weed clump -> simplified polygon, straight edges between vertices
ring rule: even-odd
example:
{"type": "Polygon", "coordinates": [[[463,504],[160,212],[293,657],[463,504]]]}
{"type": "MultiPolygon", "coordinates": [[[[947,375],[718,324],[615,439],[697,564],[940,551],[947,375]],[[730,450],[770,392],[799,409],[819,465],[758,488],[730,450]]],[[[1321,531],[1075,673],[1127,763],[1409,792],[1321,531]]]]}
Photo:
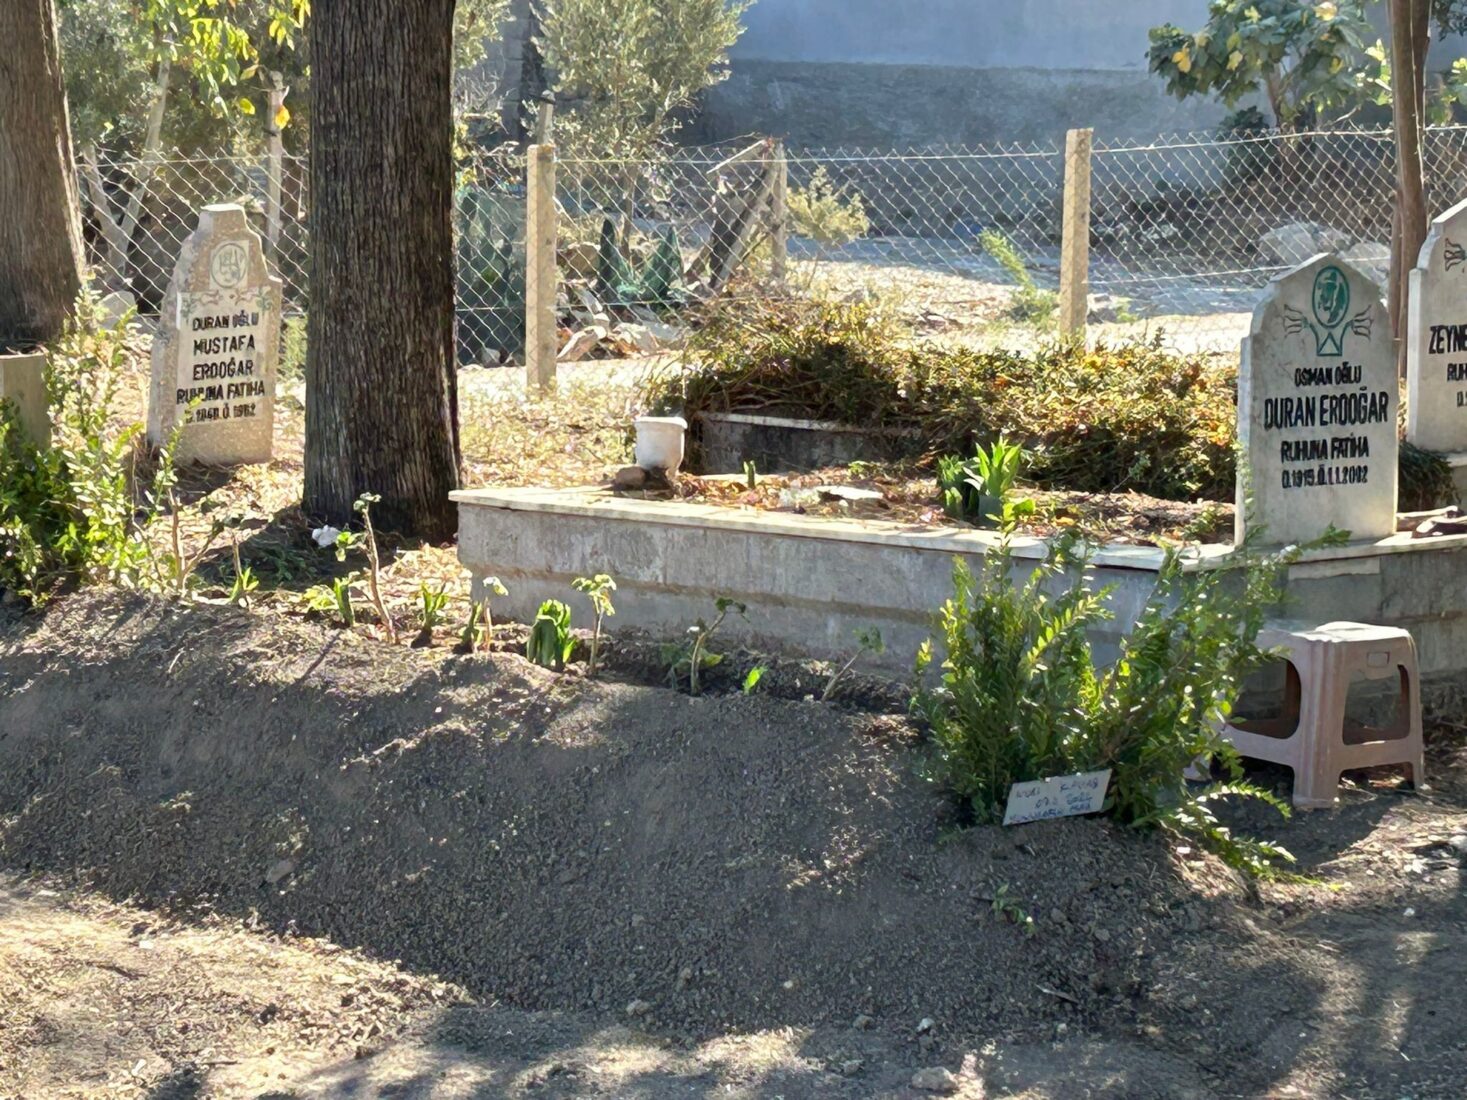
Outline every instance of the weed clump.
{"type": "Polygon", "coordinates": [[[731,302],[714,312],[691,340],[688,373],[653,381],[646,400],[658,412],[678,412],[692,419],[705,412],[758,411],[861,425],[905,441],[932,462],[940,455],[968,454],[1003,437],[1025,449],[1028,477],[1040,487],[1095,492],[1132,490],[1169,499],[1232,499],[1235,475],[1236,368],[1202,355],[1178,355],[1154,341],[1088,349],[1075,343],[1053,342],[1033,352],[938,346],[917,342],[909,329],[872,304],[792,299],[761,303],[731,302]]]}

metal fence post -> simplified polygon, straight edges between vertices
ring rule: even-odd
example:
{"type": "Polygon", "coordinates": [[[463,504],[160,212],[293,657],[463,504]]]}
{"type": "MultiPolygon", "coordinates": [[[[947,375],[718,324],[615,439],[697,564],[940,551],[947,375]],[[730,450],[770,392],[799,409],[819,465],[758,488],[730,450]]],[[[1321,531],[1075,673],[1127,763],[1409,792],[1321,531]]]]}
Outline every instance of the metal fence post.
{"type": "Polygon", "coordinates": [[[775,145],[773,169],[775,176],[771,202],[772,230],[771,277],[777,281],[785,278],[787,268],[788,214],[788,164],[785,144],[781,141],[775,145]]]}
{"type": "Polygon", "coordinates": [[[1066,135],[1062,233],[1059,290],[1059,330],[1061,335],[1084,339],[1088,310],[1088,278],[1090,215],[1092,129],[1070,129],[1066,135]]]}
{"type": "Polygon", "coordinates": [[[556,319],[557,267],[556,261],[555,158],[553,144],[538,144],[528,147],[527,178],[525,314],[525,343],[526,385],[544,389],[553,387],[556,379],[557,330],[556,319]]]}

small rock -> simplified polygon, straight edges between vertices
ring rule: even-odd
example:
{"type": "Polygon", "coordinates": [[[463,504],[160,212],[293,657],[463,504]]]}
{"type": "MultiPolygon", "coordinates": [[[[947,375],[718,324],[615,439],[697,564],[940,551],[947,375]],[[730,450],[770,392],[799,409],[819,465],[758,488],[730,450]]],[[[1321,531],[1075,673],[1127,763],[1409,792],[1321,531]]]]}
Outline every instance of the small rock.
{"type": "Polygon", "coordinates": [[[957,1091],[959,1083],[955,1075],[944,1067],[927,1067],[916,1071],[911,1080],[911,1086],[915,1089],[943,1094],[951,1094],[957,1091]]]}
{"type": "Polygon", "coordinates": [[[857,1075],[864,1068],[864,1063],[862,1059],[851,1059],[841,1063],[839,1069],[841,1076],[850,1077],[857,1075]]]}
{"type": "Polygon", "coordinates": [[[1467,856],[1467,834],[1456,834],[1449,838],[1448,845],[1458,854],[1462,856],[1467,856]]]}
{"type": "Polygon", "coordinates": [[[1111,937],[1109,932],[1103,928],[1096,928],[1093,933],[1094,938],[1099,942],[1104,943],[1109,941],[1111,937]]]}
{"type": "Polygon", "coordinates": [[[1416,914],[1414,907],[1407,907],[1403,913],[1404,918],[1414,918],[1416,914]]]}
{"type": "Polygon", "coordinates": [[[1065,1037],[1068,1033],[1069,1028],[1066,1022],[1061,1021],[1056,1024],[1055,1029],[1055,1034],[1057,1038],[1065,1037]]]}
{"type": "Polygon", "coordinates": [[[632,928],[636,928],[641,926],[645,920],[644,915],[636,914],[631,917],[630,923],[632,928]]]}
{"type": "Polygon", "coordinates": [[[797,983],[792,979],[788,979],[782,983],[782,988],[787,991],[793,990],[797,983]]]}
{"type": "Polygon", "coordinates": [[[688,985],[693,980],[694,972],[691,967],[684,967],[679,971],[678,978],[678,983],[683,986],[688,985]]]}
{"type": "Polygon", "coordinates": [[[641,999],[635,999],[627,1004],[625,1011],[626,1015],[634,1017],[643,1017],[651,1013],[652,1005],[648,1002],[641,999]]]}
{"type": "Polygon", "coordinates": [[[277,861],[268,868],[265,875],[266,883],[273,885],[292,873],[296,866],[293,859],[282,859],[277,861]]]}
{"type": "Polygon", "coordinates": [[[869,1015],[863,1013],[856,1016],[851,1025],[855,1030],[870,1030],[874,1025],[874,1019],[869,1015]]]}
{"type": "Polygon", "coordinates": [[[647,480],[647,471],[640,466],[629,466],[618,470],[613,479],[612,485],[613,491],[629,491],[643,488],[647,480]]]}
{"type": "Polygon", "coordinates": [[[916,1030],[917,1034],[924,1034],[930,1032],[935,1026],[935,1021],[929,1017],[924,1017],[918,1024],[916,1030]]]}
{"type": "Polygon", "coordinates": [[[1063,911],[1058,908],[1055,908],[1050,911],[1050,919],[1052,923],[1059,924],[1065,924],[1067,919],[1063,911]]]}

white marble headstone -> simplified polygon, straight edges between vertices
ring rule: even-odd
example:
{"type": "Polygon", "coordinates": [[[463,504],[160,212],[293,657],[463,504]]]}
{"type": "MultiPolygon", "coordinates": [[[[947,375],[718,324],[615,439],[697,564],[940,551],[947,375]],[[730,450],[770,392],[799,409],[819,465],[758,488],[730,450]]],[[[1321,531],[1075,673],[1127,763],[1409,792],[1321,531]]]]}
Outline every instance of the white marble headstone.
{"type": "Polygon", "coordinates": [[[1456,452],[1467,451],[1467,200],[1435,218],[1409,279],[1406,438],[1418,446],[1437,451],[1456,452]]]}
{"type": "Polygon", "coordinates": [[[184,244],[160,310],[159,329],[153,344],[148,441],[157,447],[165,444],[176,425],[183,423],[177,460],[224,465],[269,462],[272,452],[274,398],[281,326],[281,281],[269,274],[259,236],[251,229],[241,205],[225,204],[204,207],[198,227],[184,244]]]}
{"type": "Polygon", "coordinates": [[[1254,312],[1250,332],[1243,342],[1239,381],[1239,429],[1240,459],[1236,538],[1241,542],[1248,528],[1261,524],[1268,544],[1298,544],[1318,538],[1332,525],[1358,540],[1383,538],[1395,531],[1397,498],[1397,414],[1399,400],[1395,342],[1379,286],[1339,257],[1325,253],[1272,280],[1254,312]]]}

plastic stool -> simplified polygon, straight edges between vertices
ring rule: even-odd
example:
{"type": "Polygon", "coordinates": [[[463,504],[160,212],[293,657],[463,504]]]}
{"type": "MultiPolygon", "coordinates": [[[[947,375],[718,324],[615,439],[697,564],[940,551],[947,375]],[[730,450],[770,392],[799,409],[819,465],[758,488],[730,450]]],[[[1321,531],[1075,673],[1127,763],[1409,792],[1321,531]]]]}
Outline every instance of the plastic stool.
{"type": "Polygon", "coordinates": [[[1348,622],[1333,622],[1317,626],[1293,622],[1274,622],[1258,633],[1259,648],[1280,651],[1287,664],[1283,713],[1277,718],[1223,725],[1221,733],[1242,755],[1290,767],[1294,774],[1293,803],[1298,808],[1325,808],[1335,804],[1341,774],[1347,770],[1403,763],[1415,788],[1424,788],[1422,719],[1416,653],[1413,640],[1406,630],[1348,622]],[[1346,720],[1345,709],[1349,688],[1356,675],[1368,680],[1399,679],[1400,691],[1394,723],[1381,730],[1346,720]]]}

